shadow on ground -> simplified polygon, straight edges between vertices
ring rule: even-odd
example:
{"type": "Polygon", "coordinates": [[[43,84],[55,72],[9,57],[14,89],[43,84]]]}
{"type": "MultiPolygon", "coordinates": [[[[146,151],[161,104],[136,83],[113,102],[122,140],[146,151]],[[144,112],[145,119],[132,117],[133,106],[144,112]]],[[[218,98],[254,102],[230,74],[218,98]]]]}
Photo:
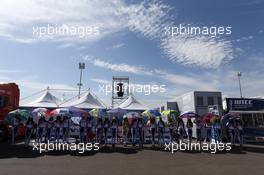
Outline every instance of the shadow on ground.
{"type": "MultiPolygon", "coordinates": [[[[79,151],[50,151],[41,153],[37,150],[33,150],[33,147],[25,147],[25,145],[21,144],[15,145],[11,145],[7,143],[0,143],[0,159],[15,158],[35,158],[47,155],[50,156],[62,156],[66,155],[73,156],[93,156],[99,153],[104,154],[120,153],[121,154],[136,154],[144,150],[152,151],[157,152],[157,151],[162,152],[170,152],[169,150],[165,151],[164,147],[158,147],[160,146],[152,147],[146,144],[146,146],[142,148],[129,146],[124,148],[121,144],[115,147],[109,146],[101,146],[99,151],[83,151],[85,152],[79,151]]],[[[255,153],[259,153],[263,154],[264,152],[264,147],[262,146],[251,145],[247,145],[243,147],[236,146],[231,149],[231,151],[224,151],[216,152],[216,154],[246,154],[249,152],[255,153]]],[[[177,154],[177,152],[179,152],[189,154],[197,154],[206,153],[210,154],[213,152],[209,151],[197,151],[193,150],[191,151],[176,151],[173,153],[177,154]]]]}

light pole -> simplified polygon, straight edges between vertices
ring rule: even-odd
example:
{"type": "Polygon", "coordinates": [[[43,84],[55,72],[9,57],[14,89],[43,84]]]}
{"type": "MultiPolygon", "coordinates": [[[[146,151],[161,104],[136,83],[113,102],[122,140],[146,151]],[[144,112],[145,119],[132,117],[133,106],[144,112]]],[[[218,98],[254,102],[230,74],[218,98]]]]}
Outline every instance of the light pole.
{"type": "Polygon", "coordinates": [[[79,63],[80,75],[80,80],[78,84],[77,85],[79,86],[79,90],[78,97],[80,100],[81,88],[82,84],[83,86],[82,81],[82,70],[85,69],[85,63],[81,62],[79,63]]]}
{"type": "Polygon", "coordinates": [[[242,74],[242,72],[238,72],[237,74],[239,83],[240,97],[242,98],[242,92],[241,83],[241,79],[240,81],[242,74]]]}

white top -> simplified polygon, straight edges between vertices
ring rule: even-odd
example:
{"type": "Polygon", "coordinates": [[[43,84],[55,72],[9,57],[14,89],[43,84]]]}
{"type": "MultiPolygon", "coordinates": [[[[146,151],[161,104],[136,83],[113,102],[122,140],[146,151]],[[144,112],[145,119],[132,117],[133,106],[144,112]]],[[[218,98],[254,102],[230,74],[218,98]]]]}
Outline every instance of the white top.
{"type": "Polygon", "coordinates": [[[182,122],[180,123],[178,128],[181,129],[185,128],[184,127],[184,124],[182,122]]]}
{"type": "Polygon", "coordinates": [[[135,128],[137,128],[137,122],[133,122],[133,123],[132,127],[135,128]]]}
{"type": "Polygon", "coordinates": [[[46,126],[46,121],[41,121],[39,124],[40,129],[41,128],[45,128],[46,126]]]}
{"type": "Polygon", "coordinates": [[[87,126],[86,125],[86,121],[85,120],[81,120],[80,122],[80,126],[83,127],[87,126]]]}
{"type": "Polygon", "coordinates": [[[19,124],[19,120],[15,118],[13,120],[13,124],[14,126],[18,126],[19,124]]]}
{"type": "Polygon", "coordinates": [[[102,124],[100,123],[98,123],[96,127],[98,128],[102,128],[102,124]]]}
{"type": "Polygon", "coordinates": [[[104,124],[104,128],[108,128],[109,126],[109,124],[104,124]]]}
{"type": "Polygon", "coordinates": [[[63,127],[65,128],[69,127],[69,121],[67,120],[66,119],[63,123],[63,127]]]}
{"type": "Polygon", "coordinates": [[[87,127],[90,128],[92,128],[93,124],[92,126],[92,121],[88,121],[87,123],[87,127]]]}
{"type": "Polygon", "coordinates": [[[27,128],[29,129],[33,128],[33,124],[27,124],[27,128]]]}
{"type": "Polygon", "coordinates": [[[143,123],[141,122],[139,122],[138,125],[139,128],[142,128],[143,127],[143,123]]]}
{"type": "Polygon", "coordinates": [[[158,126],[160,127],[158,128],[163,128],[164,126],[160,121],[158,126]]]}
{"type": "Polygon", "coordinates": [[[112,129],[117,129],[117,124],[112,124],[112,129]]]}
{"type": "Polygon", "coordinates": [[[152,124],[151,125],[152,130],[154,128],[156,128],[156,124],[154,123],[152,124]]]}
{"type": "Polygon", "coordinates": [[[61,126],[61,123],[58,121],[55,122],[55,127],[58,128],[62,127],[61,126]]]}

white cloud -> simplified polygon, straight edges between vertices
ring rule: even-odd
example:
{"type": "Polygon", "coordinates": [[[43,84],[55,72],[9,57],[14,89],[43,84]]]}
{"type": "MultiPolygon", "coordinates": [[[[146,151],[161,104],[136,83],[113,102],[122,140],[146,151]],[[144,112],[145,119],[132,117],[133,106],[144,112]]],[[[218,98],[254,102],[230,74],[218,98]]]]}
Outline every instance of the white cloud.
{"type": "Polygon", "coordinates": [[[212,82],[208,82],[195,75],[191,75],[187,76],[186,75],[170,73],[166,71],[162,70],[155,70],[155,76],[156,76],[163,79],[177,87],[184,87],[185,89],[202,90],[216,90],[217,88],[212,82]]]}
{"type": "Polygon", "coordinates": [[[185,36],[175,36],[177,37],[166,38],[164,39],[161,47],[165,50],[164,51],[172,61],[186,65],[194,65],[207,68],[217,68],[222,64],[229,61],[234,58],[234,50],[231,42],[223,39],[217,39],[209,37],[201,36],[195,36],[191,37],[185,36]]]}
{"type": "MultiPolygon", "coordinates": [[[[228,70],[213,70],[206,72],[202,72],[198,74],[183,74],[171,73],[166,70],[156,69],[151,69],[137,65],[128,65],[133,69],[128,71],[132,74],[139,75],[150,76],[151,78],[146,77],[145,79],[146,83],[151,84],[150,81],[157,80],[155,81],[161,80],[162,84],[165,84],[167,89],[166,93],[162,94],[165,97],[169,97],[176,96],[189,91],[199,90],[202,91],[222,91],[226,95],[231,97],[235,97],[239,95],[238,82],[236,74],[238,70],[236,71],[232,68],[228,68],[228,70]]],[[[260,71],[244,71],[241,79],[243,91],[246,97],[259,96],[263,96],[264,92],[262,87],[264,87],[263,73],[260,71]]],[[[103,61],[102,59],[98,59],[100,64],[92,64],[95,66],[114,71],[121,72],[128,72],[127,67],[127,64],[115,64],[108,62],[103,61]]],[[[111,84],[111,80],[99,79],[93,79],[91,80],[100,84],[111,84]]],[[[90,59],[94,61],[96,60],[90,59]]]]}
{"type": "Polygon", "coordinates": [[[254,36],[252,35],[248,35],[250,36],[245,36],[237,39],[233,41],[238,42],[246,41],[254,39],[254,36]]]}
{"type": "Polygon", "coordinates": [[[115,64],[96,58],[98,59],[91,58],[87,56],[86,56],[82,58],[82,59],[91,63],[95,66],[107,69],[112,71],[121,72],[131,73],[136,74],[140,74],[151,75],[152,73],[148,71],[142,66],[135,66],[124,63],[119,64],[115,64]]]}
{"type": "Polygon", "coordinates": [[[169,6],[164,4],[159,1],[154,0],[152,3],[148,3],[151,1],[143,1],[142,3],[128,7],[126,10],[129,14],[128,19],[128,26],[131,31],[138,32],[144,36],[145,36],[151,39],[157,38],[159,39],[160,38],[162,33],[162,29],[167,25],[167,21],[169,18],[168,14],[171,9],[169,6]]]}
{"type": "Polygon", "coordinates": [[[101,84],[111,84],[111,81],[109,80],[101,79],[97,78],[93,78],[89,80],[91,80],[91,81],[101,84]]]}
{"type": "Polygon", "coordinates": [[[18,70],[4,69],[0,69],[0,73],[19,73],[26,72],[22,70],[18,70]]]}
{"type": "MultiPolygon", "coordinates": [[[[122,0],[115,0],[111,1],[107,0],[60,0],[56,1],[52,0],[0,0],[0,36],[18,42],[29,43],[38,41],[32,35],[32,28],[49,24],[61,26],[63,25],[83,27],[90,26],[99,27],[100,35],[91,35],[90,37],[83,39],[71,36],[56,36],[44,38],[44,41],[56,41],[69,42],[96,41],[106,36],[127,29],[144,37],[157,40],[164,52],[172,60],[180,64],[214,68],[220,66],[221,64],[234,58],[234,50],[231,42],[223,39],[215,39],[197,36],[195,37],[185,37],[163,38],[162,33],[165,26],[173,25],[173,22],[170,22],[171,17],[169,13],[172,8],[161,1],[157,0],[146,0],[142,2],[129,4],[122,0]]],[[[129,67],[128,72],[133,71],[129,67]]]]}
{"type": "Polygon", "coordinates": [[[116,44],[106,49],[117,49],[125,46],[125,44],[123,43],[120,43],[116,44]]]}
{"type": "MultiPolygon", "coordinates": [[[[159,26],[160,22],[166,15],[166,6],[161,3],[154,1],[143,1],[145,2],[129,5],[121,0],[115,0],[111,1],[107,0],[92,0],[94,1],[86,0],[60,0],[56,1],[52,0],[22,0],[18,1],[14,0],[2,0],[0,3],[0,36],[19,42],[35,42],[34,38],[32,37],[33,27],[42,26],[46,26],[47,24],[59,26],[65,25],[83,27],[90,26],[99,28],[99,35],[92,35],[84,40],[87,41],[92,41],[97,40],[109,34],[117,32],[125,29],[129,29],[132,31],[136,31],[145,35],[150,36],[156,29],[155,28],[159,26]]],[[[54,37],[45,38],[45,40],[58,41],[83,41],[79,38],[67,36],[52,36],[54,37]]]]}
{"type": "MultiPolygon", "coordinates": [[[[216,88],[217,87],[212,84],[212,82],[201,81],[199,77],[194,75],[189,75],[189,76],[178,74],[176,74],[170,73],[164,70],[156,69],[149,69],[140,65],[131,65],[123,63],[119,64],[115,64],[113,63],[107,62],[101,59],[94,59],[87,56],[82,58],[86,61],[89,61],[90,64],[91,62],[94,66],[113,71],[120,72],[129,73],[139,75],[145,75],[155,77],[164,80],[168,83],[170,83],[177,86],[181,86],[188,87],[189,89],[210,90],[215,90],[216,88]]],[[[110,84],[107,81],[99,79],[92,79],[92,81],[103,84],[110,84]]]]}

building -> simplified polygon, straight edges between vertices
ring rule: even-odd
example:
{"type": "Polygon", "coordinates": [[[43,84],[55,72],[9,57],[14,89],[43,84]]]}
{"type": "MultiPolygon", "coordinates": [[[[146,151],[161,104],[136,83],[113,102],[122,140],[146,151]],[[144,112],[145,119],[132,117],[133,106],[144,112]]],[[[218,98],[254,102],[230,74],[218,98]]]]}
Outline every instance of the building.
{"type": "Polygon", "coordinates": [[[222,97],[222,93],[220,92],[208,91],[193,91],[177,97],[174,100],[170,101],[170,103],[175,102],[177,103],[177,107],[179,110],[179,112],[189,112],[191,111],[197,113],[198,115],[202,115],[206,113],[211,112],[213,109],[214,113],[216,113],[220,115],[224,114],[223,113],[222,97]]]}
{"type": "MultiPolygon", "coordinates": [[[[170,109],[179,111],[180,113],[187,112],[194,112],[201,116],[209,112],[212,112],[219,115],[223,114],[222,95],[222,93],[221,92],[207,91],[193,91],[188,93],[187,93],[177,97],[172,100],[168,101],[166,105],[161,107],[161,110],[167,108],[167,110],[170,109]]],[[[196,125],[194,125],[193,130],[193,137],[196,137],[196,125]]],[[[202,137],[206,136],[205,135],[205,131],[203,129],[202,133],[202,137]]],[[[184,122],[186,122],[186,119],[184,119],[184,122]]]]}
{"type": "Polygon", "coordinates": [[[165,105],[160,107],[160,110],[161,112],[165,110],[174,110],[179,111],[178,107],[177,102],[173,101],[169,102],[171,101],[167,101],[165,105]]]}
{"type": "Polygon", "coordinates": [[[264,99],[256,98],[226,98],[227,112],[230,113],[234,113],[240,116],[243,122],[245,137],[246,141],[264,141],[264,99]]]}

